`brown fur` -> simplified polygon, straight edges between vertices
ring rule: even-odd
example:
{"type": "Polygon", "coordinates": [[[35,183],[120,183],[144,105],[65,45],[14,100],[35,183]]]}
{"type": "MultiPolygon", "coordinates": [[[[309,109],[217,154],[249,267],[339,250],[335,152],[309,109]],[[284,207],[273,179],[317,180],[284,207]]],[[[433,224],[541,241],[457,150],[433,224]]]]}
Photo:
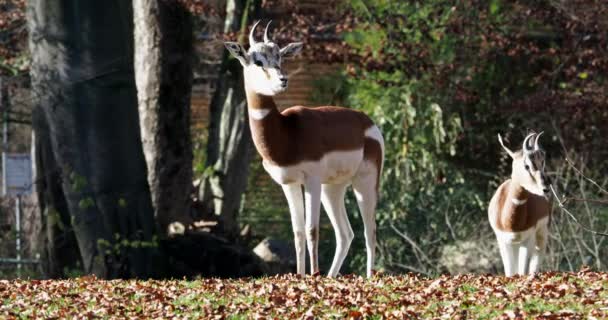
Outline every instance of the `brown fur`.
{"type": "Polygon", "coordinates": [[[313,108],[309,108],[298,106],[289,108],[280,113],[271,97],[264,96],[248,91],[248,104],[250,109],[268,109],[269,113],[261,120],[250,119],[250,125],[255,146],[264,160],[279,166],[287,166],[297,164],[304,161],[318,161],[327,153],[333,151],[349,151],[363,148],[367,145],[376,151],[365,151],[368,157],[373,160],[376,164],[381,163],[382,157],[378,152],[379,144],[371,139],[366,139],[365,131],[374,125],[370,118],[358,111],[346,108],[326,106],[313,108]]]}
{"type": "Polygon", "coordinates": [[[318,262],[318,257],[316,256],[318,253],[319,227],[315,227],[308,230],[307,229],[308,236],[308,240],[315,244],[315,246],[316,246],[312,252],[311,260],[311,271],[313,274],[319,271],[318,262]]]}
{"type": "Polygon", "coordinates": [[[497,207],[495,211],[498,216],[492,217],[496,223],[496,226],[500,231],[513,232],[525,231],[536,225],[539,220],[550,215],[551,206],[548,200],[544,197],[533,194],[527,191],[522,187],[509,179],[500,186],[496,193],[497,200],[495,203],[497,207]],[[528,200],[523,205],[515,205],[512,200],[514,198],[521,200],[528,200]]]}
{"type": "Polygon", "coordinates": [[[378,141],[366,136],[364,144],[364,159],[368,160],[375,164],[377,170],[376,183],[375,189],[377,193],[379,192],[380,180],[381,173],[383,161],[383,153],[381,145],[378,141]]]}

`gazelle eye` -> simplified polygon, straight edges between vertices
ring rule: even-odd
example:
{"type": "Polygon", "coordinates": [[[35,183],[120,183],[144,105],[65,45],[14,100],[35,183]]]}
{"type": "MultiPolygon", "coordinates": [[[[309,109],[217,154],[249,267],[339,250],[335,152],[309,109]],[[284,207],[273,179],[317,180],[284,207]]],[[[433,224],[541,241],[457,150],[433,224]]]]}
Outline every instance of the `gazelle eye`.
{"type": "Polygon", "coordinates": [[[525,168],[528,172],[530,168],[529,165],[526,164],[525,167],[525,168]]]}
{"type": "Polygon", "coordinates": [[[256,66],[263,67],[263,65],[262,61],[258,60],[254,60],[254,63],[256,66]]]}

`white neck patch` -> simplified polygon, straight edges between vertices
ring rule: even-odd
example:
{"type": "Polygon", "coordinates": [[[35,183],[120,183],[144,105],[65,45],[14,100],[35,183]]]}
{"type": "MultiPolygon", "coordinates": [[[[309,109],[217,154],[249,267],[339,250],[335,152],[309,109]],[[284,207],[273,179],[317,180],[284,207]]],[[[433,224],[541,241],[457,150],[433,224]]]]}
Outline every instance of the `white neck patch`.
{"type": "Polygon", "coordinates": [[[250,109],[248,110],[249,116],[253,119],[258,121],[263,119],[264,118],[269,114],[270,110],[270,109],[265,108],[263,109],[250,109]]]}
{"type": "Polygon", "coordinates": [[[525,199],[521,200],[516,198],[512,198],[512,203],[516,205],[517,206],[525,204],[527,201],[527,199],[525,199]]]}

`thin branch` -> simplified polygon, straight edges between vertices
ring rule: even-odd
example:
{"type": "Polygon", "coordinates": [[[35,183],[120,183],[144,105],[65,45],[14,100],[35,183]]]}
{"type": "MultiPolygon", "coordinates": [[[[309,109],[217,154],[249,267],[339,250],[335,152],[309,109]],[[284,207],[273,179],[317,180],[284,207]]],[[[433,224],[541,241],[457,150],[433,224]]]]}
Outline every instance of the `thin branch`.
{"type": "Polygon", "coordinates": [[[585,179],[591,183],[595,186],[603,193],[608,194],[608,190],[605,189],[596,182],[593,180],[587,177],[582,171],[575,167],[573,163],[570,159],[566,158],[565,159],[566,161],[571,168],[585,179]]]}
{"type": "Polygon", "coordinates": [[[550,187],[554,196],[555,196],[556,200],[557,201],[560,208],[575,222],[582,228],[587,231],[593,234],[608,237],[608,234],[596,231],[580,223],[578,219],[565,207],[563,203],[560,199],[555,190],[553,186],[551,185],[550,187]]]}
{"type": "Polygon", "coordinates": [[[450,204],[448,204],[448,206],[444,212],[444,214],[445,222],[449,230],[453,240],[456,240],[456,235],[450,221],[449,215],[448,213],[450,208],[450,204]]]}
{"type": "Polygon", "coordinates": [[[562,200],[564,204],[566,204],[570,201],[588,202],[601,204],[608,205],[608,200],[598,199],[579,198],[573,197],[566,197],[562,200]]]}
{"type": "Polygon", "coordinates": [[[416,243],[407,235],[399,230],[391,223],[390,225],[393,230],[401,237],[409,243],[415,251],[421,253],[422,257],[428,264],[433,265],[429,258],[428,257],[416,243]]]}

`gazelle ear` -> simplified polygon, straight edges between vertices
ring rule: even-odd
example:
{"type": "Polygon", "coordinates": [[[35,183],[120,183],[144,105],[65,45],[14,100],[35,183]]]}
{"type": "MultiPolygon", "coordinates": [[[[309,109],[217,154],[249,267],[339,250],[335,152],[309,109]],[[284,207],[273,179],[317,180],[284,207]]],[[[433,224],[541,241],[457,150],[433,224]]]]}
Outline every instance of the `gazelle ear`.
{"type": "Polygon", "coordinates": [[[280,53],[281,57],[290,57],[299,53],[303,47],[303,43],[301,42],[294,42],[296,43],[291,43],[286,46],[280,50],[280,53]]]}
{"type": "Polygon", "coordinates": [[[514,152],[512,151],[504,145],[502,138],[500,134],[498,134],[498,140],[503,149],[508,153],[511,158],[515,158],[514,152]]]}
{"type": "Polygon", "coordinates": [[[243,47],[239,43],[235,42],[224,42],[225,47],[226,47],[233,57],[234,57],[239,60],[242,65],[245,66],[248,64],[248,55],[243,47]]]}

